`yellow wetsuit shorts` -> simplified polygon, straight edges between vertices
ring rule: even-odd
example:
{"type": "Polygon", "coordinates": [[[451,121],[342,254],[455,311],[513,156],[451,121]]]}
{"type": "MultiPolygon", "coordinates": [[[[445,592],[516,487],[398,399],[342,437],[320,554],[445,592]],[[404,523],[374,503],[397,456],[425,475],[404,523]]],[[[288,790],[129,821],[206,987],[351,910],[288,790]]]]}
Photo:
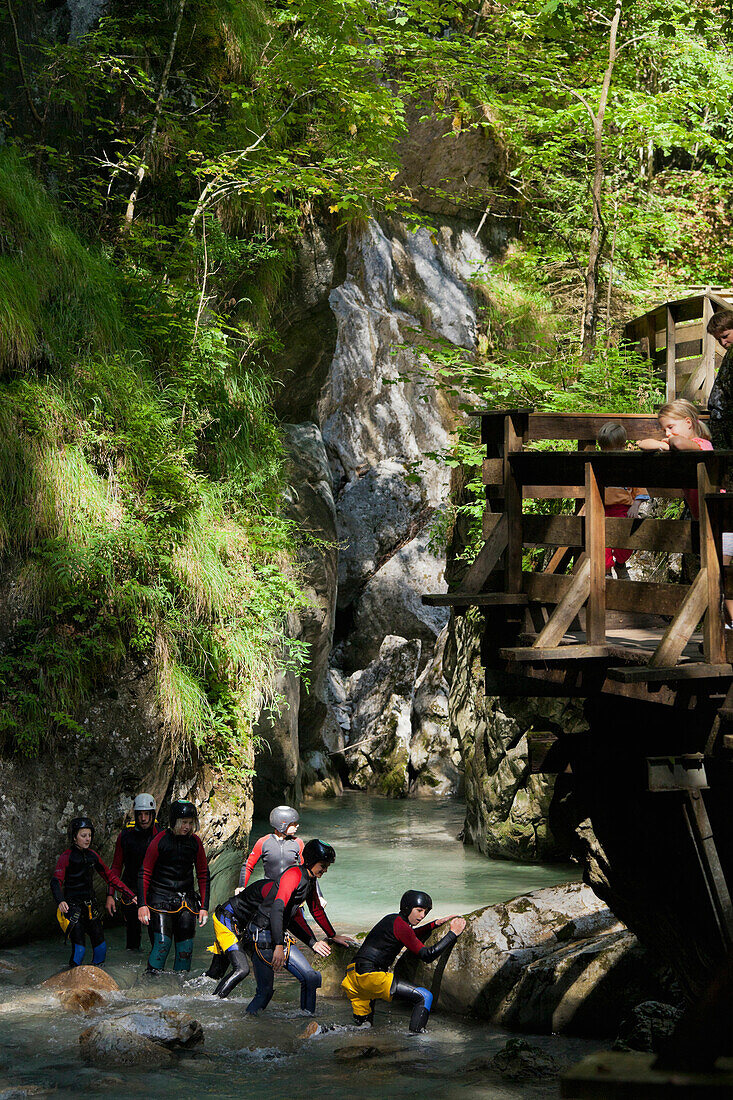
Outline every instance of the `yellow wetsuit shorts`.
{"type": "Polygon", "coordinates": [[[361,974],[356,973],[353,962],[347,968],[346,976],[341,984],[350,999],[354,1016],[368,1016],[371,1010],[371,1002],[375,1000],[392,1001],[391,991],[394,975],[390,972],[383,972],[377,971],[361,974]]]}

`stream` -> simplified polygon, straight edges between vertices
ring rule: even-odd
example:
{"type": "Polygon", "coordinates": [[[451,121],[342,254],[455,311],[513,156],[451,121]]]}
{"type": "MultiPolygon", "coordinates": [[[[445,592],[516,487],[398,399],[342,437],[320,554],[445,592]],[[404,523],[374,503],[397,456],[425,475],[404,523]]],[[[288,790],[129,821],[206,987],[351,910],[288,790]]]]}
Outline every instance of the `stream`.
{"type": "MultiPolygon", "coordinates": [[[[191,1013],[204,1026],[205,1042],[158,1071],[86,1068],[78,1056],[78,1037],[105,1009],[84,1016],[61,1008],[55,996],[37,988],[38,983],[65,967],[69,952],[59,936],[0,951],[0,1100],[27,1096],[144,1097],[179,1098],[183,1094],[219,1098],[308,1096],[336,1100],[353,1090],[353,1073],[358,1071],[360,1097],[415,1097],[417,1078],[421,1097],[472,1097],[496,1100],[558,1096],[556,1079],[512,1081],[486,1071],[481,1064],[507,1044],[510,1034],[482,1023],[434,1013],[427,1035],[408,1037],[406,1007],[378,1004],[375,1028],[359,1031],[352,1027],[346,1001],[320,998],[317,1019],[323,1030],[309,1039],[303,1035],[309,1020],[299,1012],[297,983],[289,975],[276,980],[275,996],[266,1013],[253,1020],[242,1011],[254,991],[250,977],[224,1002],[210,996],[214,983],[204,976],[212,934],[210,922],[196,940],[193,969],[187,977],[144,978],[146,953],[131,957],[123,950],[124,934],[120,927],[108,928],[108,970],[122,988],[109,996],[114,1007],[131,1009],[154,999],[158,1005],[191,1013]],[[358,1057],[369,1046],[376,1048],[371,1057],[358,1057]]],[[[338,860],[321,882],[330,918],[339,932],[368,929],[380,916],[397,909],[400,894],[408,887],[428,889],[434,900],[434,916],[469,911],[534,889],[580,878],[577,868],[560,865],[535,865],[487,860],[456,840],[463,821],[463,805],[449,800],[395,801],[349,792],[342,799],[308,803],[301,813],[301,833],[305,839],[315,835],[335,846],[338,860]]],[[[530,1038],[532,1045],[552,1054],[562,1067],[576,1061],[600,1044],[545,1035],[530,1038]]],[[[237,855],[218,862],[216,879],[223,887],[237,855]]],[[[254,822],[253,839],[267,830],[262,822],[254,822]]]]}

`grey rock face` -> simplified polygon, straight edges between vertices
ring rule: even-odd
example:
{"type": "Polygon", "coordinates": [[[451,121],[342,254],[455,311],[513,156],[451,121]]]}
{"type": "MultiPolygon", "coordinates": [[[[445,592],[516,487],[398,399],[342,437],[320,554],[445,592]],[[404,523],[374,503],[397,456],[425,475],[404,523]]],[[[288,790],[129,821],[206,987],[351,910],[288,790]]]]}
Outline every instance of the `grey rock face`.
{"type": "Polygon", "coordinates": [[[413,731],[410,746],[410,794],[419,796],[452,795],[460,792],[463,781],[463,770],[458,744],[451,736],[449,720],[448,689],[444,667],[444,653],[447,636],[447,627],[438,638],[433,655],[418,679],[415,689],[413,716],[413,731]]]}
{"type": "Polygon", "coordinates": [[[480,631],[464,617],[454,622],[457,657],[450,690],[449,705],[451,732],[458,742],[465,769],[466,817],[465,836],[480,850],[491,857],[526,859],[557,859],[567,855],[565,848],[553,835],[548,824],[548,813],[554,787],[554,778],[530,774],[526,733],[530,730],[584,729],[585,722],[580,701],[553,699],[498,699],[484,696],[484,675],[480,660],[480,631]]]}
{"type": "MultiPolygon", "coordinates": [[[[587,886],[575,883],[541,890],[470,914],[467,928],[450,952],[440,979],[440,1004],[446,1011],[482,1017],[499,1026],[536,1033],[561,1033],[604,1036],[616,1033],[619,1022],[641,998],[662,994],[664,984],[633,937],[587,886]]],[[[420,963],[410,969],[417,983],[430,987],[434,972],[432,967],[420,963]]]]}

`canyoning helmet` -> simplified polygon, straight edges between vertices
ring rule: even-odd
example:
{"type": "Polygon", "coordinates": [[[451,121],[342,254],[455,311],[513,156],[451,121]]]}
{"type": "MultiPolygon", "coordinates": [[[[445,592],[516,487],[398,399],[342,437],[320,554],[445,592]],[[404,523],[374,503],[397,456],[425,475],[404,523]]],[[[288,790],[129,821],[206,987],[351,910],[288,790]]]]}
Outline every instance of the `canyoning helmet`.
{"type": "Polygon", "coordinates": [[[312,868],[315,864],[319,863],[329,866],[335,862],[336,856],[334,848],[330,845],[324,843],[317,839],[312,839],[305,844],[303,849],[302,856],[303,863],[306,868],[312,868]]]}
{"type": "Polygon", "coordinates": [[[427,912],[432,909],[432,898],[427,892],[419,890],[408,890],[402,896],[400,903],[400,914],[404,919],[411,913],[414,908],[419,908],[423,909],[427,912]]]}
{"type": "Polygon", "coordinates": [[[269,818],[270,827],[274,830],[280,833],[285,834],[289,826],[295,824],[299,824],[299,813],[294,809],[285,805],[281,805],[274,808],[271,812],[269,818]]]}
{"type": "Polygon", "coordinates": [[[74,844],[76,836],[81,829],[87,828],[91,830],[93,841],[94,837],[94,826],[92,820],[86,816],[73,818],[69,826],[69,839],[71,844],[74,844]]]}
{"type": "Polygon", "coordinates": [[[154,813],[156,810],[156,803],[154,798],[149,794],[143,793],[136,796],[133,803],[133,812],[136,813],[149,811],[154,813]]]}
{"type": "Polygon", "coordinates": [[[179,799],[171,802],[169,813],[169,822],[170,828],[174,828],[176,822],[180,819],[191,819],[198,825],[198,814],[195,806],[191,801],[183,799],[179,799]]]}

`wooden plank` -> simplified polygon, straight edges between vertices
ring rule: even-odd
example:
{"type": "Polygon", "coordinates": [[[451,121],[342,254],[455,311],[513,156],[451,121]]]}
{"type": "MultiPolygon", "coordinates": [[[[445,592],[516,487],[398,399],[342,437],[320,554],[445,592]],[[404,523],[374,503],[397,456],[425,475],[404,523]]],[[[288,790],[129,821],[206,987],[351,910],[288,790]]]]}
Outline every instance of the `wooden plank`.
{"type": "Polygon", "coordinates": [[[586,632],[590,645],[602,645],[605,641],[605,595],[606,575],[605,562],[606,550],[605,515],[602,491],[598,483],[593,466],[589,463],[586,467],[586,518],[585,531],[586,535],[585,550],[590,563],[590,588],[586,611],[586,632]]]}
{"type": "Polygon", "coordinates": [[[500,518],[489,537],[464,577],[462,587],[465,592],[472,593],[478,593],[498,563],[507,546],[508,526],[505,512],[501,513],[500,518]]]}
{"type": "MultiPolygon", "coordinates": [[[[630,611],[668,616],[676,613],[689,591],[689,586],[654,582],[636,582],[608,579],[606,586],[606,605],[609,610],[630,611]]],[[[564,575],[524,572],[523,585],[530,600],[548,604],[558,604],[575,578],[564,575]]]]}
{"type": "Polygon", "coordinates": [[[584,499],[585,493],[584,485],[550,485],[546,486],[529,484],[522,487],[522,494],[524,499],[584,499]]]}
{"type": "Polygon", "coordinates": [[[724,627],[721,611],[721,580],[720,561],[716,547],[715,532],[708,512],[707,495],[712,492],[712,486],[707,471],[701,463],[698,468],[698,492],[700,513],[699,524],[701,564],[707,579],[707,606],[703,629],[703,642],[706,661],[713,665],[726,663],[724,627]]]}
{"type": "Polygon", "coordinates": [[[485,458],[482,464],[482,479],[484,485],[494,485],[503,484],[504,478],[504,461],[500,458],[485,458]]]}
{"type": "Polygon", "coordinates": [[[449,593],[440,593],[426,594],[421,597],[422,603],[428,606],[443,607],[476,607],[480,608],[501,607],[524,607],[529,603],[526,593],[491,592],[487,593],[470,593],[461,590],[449,593]]]}
{"type": "Polygon", "coordinates": [[[481,431],[482,443],[486,445],[493,444],[503,444],[505,430],[504,425],[507,416],[513,416],[515,423],[521,424],[521,435],[525,434],[531,409],[503,409],[501,410],[475,410],[469,415],[476,416],[481,416],[481,431]]]}
{"type": "MultiPolygon", "coordinates": [[[[697,339],[687,339],[676,343],[676,359],[678,366],[678,374],[680,365],[685,366],[684,361],[694,357],[696,358],[701,356],[703,351],[702,338],[698,337],[697,339]]],[[[680,331],[684,333],[684,329],[680,331]]]]}
{"type": "MultiPolygon", "coordinates": [[[[707,368],[705,359],[701,358],[687,379],[680,395],[683,399],[687,400],[694,401],[698,392],[705,382],[707,368]]],[[[704,394],[704,400],[707,401],[707,394],[704,394]]]]}
{"type": "Polygon", "coordinates": [[[607,659],[609,655],[609,647],[605,645],[581,644],[571,644],[539,648],[535,645],[527,647],[508,647],[500,649],[499,656],[504,659],[521,663],[527,662],[531,663],[551,661],[566,661],[607,659]]]}
{"type": "Polygon", "coordinates": [[[500,520],[500,518],[503,513],[499,512],[484,511],[482,518],[482,536],[484,540],[487,540],[490,536],[500,520]]]}
{"type": "Polygon", "coordinates": [[[657,1055],[638,1052],[601,1051],[585,1057],[578,1063],[562,1073],[559,1096],[567,1100],[681,1100],[722,1100],[733,1095],[733,1058],[720,1058],[715,1069],[695,1071],[656,1068],[657,1055]]]}
{"type": "Polygon", "coordinates": [[[694,663],[690,662],[669,667],[653,667],[648,666],[634,667],[619,667],[609,668],[607,674],[609,678],[625,683],[647,683],[680,682],[690,680],[717,680],[733,676],[733,666],[729,664],[712,665],[705,663],[694,663]]]}
{"type": "Polygon", "coordinates": [[[546,648],[558,645],[574,619],[587,599],[590,592],[591,574],[591,563],[587,556],[582,559],[576,573],[572,576],[562,578],[569,582],[553,613],[534,643],[535,648],[546,648]]]}
{"type": "MultiPolygon", "coordinates": [[[[606,518],[606,543],[610,546],[626,549],[673,553],[698,553],[699,549],[696,523],[688,520],[660,520],[648,518],[637,519],[606,518]]],[[[578,547],[583,546],[585,541],[585,518],[581,516],[555,515],[523,515],[523,540],[525,546],[578,547]]]]}
{"type": "MultiPolygon", "coordinates": [[[[655,313],[648,313],[646,319],[646,323],[644,336],[646,341],[646,354],[651,360],[655,359],[657,347],[656,337],[657,331],[657,323],[655,313]]],[[[665,320],[661,323],[664,325],[666,318],[666,309],[665,311],[665,320]]]]}
{"type": "Polygon", "coordinates": [[[512,416],[505,419],[504,450],[504,509],[507,521],[507,546],[505,556],[506,590],[510,592],[521,592],[523,550],[522,543],[522,490],[515,471],[511,463],[511,458],[522,451],[521,423],[512,416]]]}
{"type": "Polygon", "coordinates": [[[659,432],[659,426],[656,417],[645,414],[555,414],[535,413],[529,416],[528,439],[596,439],[598,432],[602,426],[610,421],[622,423],[630,440],[638,440],[659,432]]]}
{"type": "Polygon", "coordinates": [[[704,370],[704,397],[706,402],[715,381],[715,338],[707,332],[707,326],[714,313],[714,306],[709,294],[705,294],[703,309],[702,357],[704,370]]]}
{"type": "Polygon", "coordinates": [[[649,662],[650,667],[668,667],[676,664],[695,630],[707,607],[708,599],[707,571],[702,568],[697,575],[685,598],[665,632],[649,662]]]}
{"type": "Polygon", "coordinates": [[[507,456],[509,464],[523,486],[549,485],[556,486],[576,486],[585,482],[585,467],[591,463],[599,485],[650,485],[678,489],[697,488],[697,464],[701,461],[709,468],[717,469],[719,463],[733,458],[733,452],[659,451],[617,452],[562,451],[539,452],[524,451],[507,456]]]}
{"type": "Polygon", "coordinates": [[[674,312],[671,307],[667,305],[666,312],[666,384],[665,389],[667,402],[674,400],[676,393],[676,345],[674,312]]]}

